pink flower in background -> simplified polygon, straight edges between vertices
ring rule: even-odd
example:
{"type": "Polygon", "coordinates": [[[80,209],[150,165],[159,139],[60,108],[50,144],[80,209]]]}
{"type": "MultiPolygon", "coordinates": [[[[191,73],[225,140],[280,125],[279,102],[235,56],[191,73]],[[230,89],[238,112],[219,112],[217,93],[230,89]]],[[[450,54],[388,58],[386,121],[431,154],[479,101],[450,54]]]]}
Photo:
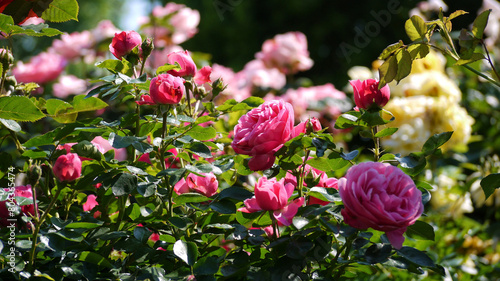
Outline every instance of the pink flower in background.
{"type": "Polygon", "coordinates": [[[120,33],[116,33],[112,40],[112,42],[109,46],[110,51],[116,58],[121,59],[132,51],[136,47],[141,45],[142,41],[141,36],[137,32],[133,31],[123,31],[120,33]]]}
{"type": "Polygon", "coordinates": [[[175,184],[174,189],[177,194],[182,194],[190,192],[194,192],[199,193],[207,197],[211,197],[217,193],[218,186],[218,182],[216,176],[212,173],[199,173],[203,176],[198,176],[194,174],[189,174],[186,179],[182,178],[180,181],[175,184]]]}
{"type": "Polygon", "coordinates": [[[290,183],[284,185],[284,179],[278,181],[274,178],[269,180],[265,177],[261,177],[257,182],[254,190],[255,196],[244,201],[244,207],[237,210],[242,212],[251,213],[261,211],[274,211],[273,216],[281,223],[286,226],[290,225],[300,206],[302,206],[304,202],[304,198],[301,197],[289,202],[288,201],[292,195],[295,187],[290,183]]]}
{"type": "Polygon", "coordinates": [[[279,69],[283,74],[294,74],[300,71],[304,71],[309,69],[312,67],[313,63],[309,56],[306,36],[300,32],[288,32],[288,33],[276,35],[273,39],[266,40],[263,44],[261,52],[256,54],[256,58],[262,60],[267,67],[279,69]]]}
{"type": "Polygon", "coordinates": [[[95,206],[99,205],[97,201],[96,200],[96,195],[92,194],[91,194],[87,196],[87,198],[86,202],[82,205],[84,211],[91,211],[95,206]]]}
{"type": "Polygon", "coordinates": [[[178,104],[183,96],[185,92],[184,81],[182,78],[174,76],[170,74],[166,73],[167,74],[161,74],[151,80],[150,88],[150,96],[153,101],[157,104],[178,104]]]}
{"type": "Polygon", "coordinates": [[[338,181],[339,193],[344,204],[344,208],[341,212],[346,224],[358,229],[365,229],[370,228],[385,232],[390,242],[395,248],[401,249],[404,239],[403,234],[410,225],[414,224],[423,212],[422,195],[411,178],[398,168],[387,163],[373,162],[365,162],[351,167],[347,172],[346,176],[338,181]]]}
{"type": "Polygon", "coordinates": [[[181,70],[171,70],[166,73],[168,73],[174,76],[178,76],[182,77],[189,76],[194,76],[196,73],[197,69],[196,65],[191,57],[188,52],[189,51],[182,51],[180,52],[174,52],[167,55],[167,63],[173,65],[177,64],[178,63],[181,68],[181,70]]]}
{"type": "Polygon", "coordinates": [[[173,52],[179,52],[183,51],[183,48],[177,45],[170,45],[160,49],[156,44],[156,41],[155,43],[155,47],[146,62],[149,68],[155,69],[166,64],[167,64],[167,55],[173,52]]]}
{"type": "Polygon", "coordinates": [[[262,61],[258,60],[252,60],[246,64],[244,68],[241,72],[244,73],[246,80],[246,86],[250,87],[250,88],[254,87],[267,88],[279,89],[283,88],[286,84],[286,76],[281,72],[277,69],[273,68],[267,68],[262,61]]]}
{"type": "Polygon", "coordinates": [[[42,84],[56,80],[61,73],[67,65],[67,60],[62,56],[58,54],[54,53],[43,52],[31,58],[28,63],[19,62],[14,68],[12,72],[18,82],[27,83],[32,82],[42,84]]]}
{"type": "Polygon", "coordinates": [[[87,89],[87,82],[84,80],[77,77],[73,75],[63,75],[59,77],[59,81],[53,85],[53,95],[61,99],[64,99],[71,95],[76,95],[85,93],[87,89]]]}
{"type": "Polygon", "coordinates": [[[210,80],[214,81],[220,78],[227,87],[221,94],[219,98],[235,99],[236,101],[240,102],[247,98],[251,96],[251,89],[246,81],[246,77],[245,73],[241,71],[236,73],[230,68],[216,64],[212,64],[212,72],[210,75],[210,80]]]}
{"type": "Polygon", "coordinates": [[[210,79],[211,74],[212,72],[212,68],[209,66],[205,66],[196,72],[194,79],[195,83],[199,85],[203,85],[204,83],[208,83],[212,82],[210,79]]]}
{"type": "MultiPolygon", "coordinates": [[[[10,196],[9,199],[5,201],[0,201],[0,226],[9,226],[10,224],[7,219],[11,218],[9,208],[11,202],[17,204],[16,199],[10,200],[10,196]]],[[[30,184],[25,186],[17,186],[13,188],[13,197],[23,197],[33,199],[33,195],[32,190],[30,184]]],[[[35,216],[35,210],[33,204],[28,204],[26,205],[20,206],[22,213],[28,216],[35,216]]],[[[4,188],[4,191],[12,194],[12,188],[4,188]]]]}
{"type": "Polygon", "coordinates": [[[82,163],[78,155],[74,153],[67,153],[67,154],[59,156],[56,160],[53,166],[53,171],[55,176],[62,182],[70,182],[75,180],[81,176],[82,163]]]}
{"type": "Polygon", "coordinates": [[[359,80],[351,80],[350,83],[353,88],[353,94],[355,103],[358,108],[367,110],[374,109],[379,109],[386,105],[389,100],[390,96],[390,90],[388,85],[386,85],[379,90],[378,88],[379,84],[379,81],[372,79],[368,79],[363,81],[359,80]]]}
{"type": "Polygon", "coordinates": [[[291,138],[294,127],[294,122],[293,109],[290,104],[280,100],[281,101],[268,101],[253,109],[239,119],[238,123],[234,129],[234,139],[231,145],[236,153],[252,156],[248,164],[250,169],[255,171],[269,169],[274,164],[275,158],[274,153],[281,148],[283,144],[291,138]]]}
{"type": "Polygon", "coordinates": [[[63,56],[65,58],[70,61],[86,55],[93,51],[93,47],[95,43],[94,39],[90,31],[85,30],[81,32],[74,32],[70,34],[65,33],[61,35],[61,39],[57,39],[52,42],[52,46],[49,48],[49,52],[53,52],[63,56]]]}
{"type": "Polygon", "coordinates": [[[100,42],[106,39],[114,37],[116,33],[120,33],[121,31],[109,20],[101,20],[97,25],[91,32],[93,37],[96,42],[100,42]]]}

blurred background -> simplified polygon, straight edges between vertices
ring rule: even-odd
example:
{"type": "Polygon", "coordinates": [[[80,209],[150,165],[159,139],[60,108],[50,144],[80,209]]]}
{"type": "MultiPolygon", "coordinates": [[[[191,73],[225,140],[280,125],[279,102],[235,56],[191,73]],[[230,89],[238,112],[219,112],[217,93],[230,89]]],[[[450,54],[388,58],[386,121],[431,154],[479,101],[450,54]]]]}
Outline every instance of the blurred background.
{"type": "MultiPolygon", "coordinates": [[[[356,65],[371,67],[372,63],[386,46],[401,39],[409,41],[404,30],[404,23],[409,17],[409,11],[416,6],[419,1],[403,1],[399,0],[379,1],[358,0],[349,5],[339,1],[312,0],[308,1],[296,0],[283,1],[255,0],[190,0],[186,1],[110,0],[79,1],[80,8],[79,22],[67,22],[59,24],[50,23],[50,26],[69,33],[94,28],[101,19],[109,19],[121,30],[131,30],[139,28],[139,17],[149,15],[154,5],[163,5],[168,2],[181,3],[200,12],[201,18],[198,28],[199,32],[191,39],[181,44],[182,48],[192,51],[212,54],[211,62],[230,67],[235,71],[241,70],[245,64],[254,58],[256,52],[260,51],[263,42],[279,34],[291,31],[300,31],[306,35],[308,42],[310,55],[314,62],[314,66],[306,72],[300,72],[297,76],[310,78],[314,84],[332,83],[338,88],[342,88],[348,82],[347,69],[356,65]]],[[[444,1],[448,6],[448,13],[461,9],[470,13],[454,20],[454,28],[467,27],[474,19],[482,1],[460,0],[452,1],[444,1]]],[[[40,52],[49,46],[54,38],[26,38],[16,41],[15,50],[16,59],[25,59],[40,52]]]]}

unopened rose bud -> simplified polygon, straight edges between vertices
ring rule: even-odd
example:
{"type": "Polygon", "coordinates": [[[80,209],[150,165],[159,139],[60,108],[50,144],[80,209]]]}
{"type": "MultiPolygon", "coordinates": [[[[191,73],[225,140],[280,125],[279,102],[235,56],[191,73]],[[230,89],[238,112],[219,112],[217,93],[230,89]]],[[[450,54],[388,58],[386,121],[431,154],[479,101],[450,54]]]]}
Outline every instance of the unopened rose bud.
{"type": "Polygon", "coordinates": [[[3,68],[3,72],[5,72],[9,69],[11,64],[13,64],[14,60],[14,58],[12,54],[9,50],[1,48],[0,49],[0,63],[1,63],[3,68]]]}
{"type": "Polygon", "coordinates": [[[143,41],[141,45],[143,60],[146,60],[149,56],[154,48],[154,46],[152,38],[148,37],[143,41]]]}

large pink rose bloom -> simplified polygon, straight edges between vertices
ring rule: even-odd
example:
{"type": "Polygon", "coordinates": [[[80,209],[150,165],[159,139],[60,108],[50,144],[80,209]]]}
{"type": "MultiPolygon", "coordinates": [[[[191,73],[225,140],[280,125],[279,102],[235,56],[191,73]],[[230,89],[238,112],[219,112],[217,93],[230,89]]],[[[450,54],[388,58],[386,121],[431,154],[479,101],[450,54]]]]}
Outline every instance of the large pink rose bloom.
{"type": "Polygon", "coordinates": [[[354,166],[349,169],[345,177],[340,179],[338,182],[339,193],[344,204],[344,208],[341,212],[345,222],[352,227],[360,229],[365,229],[370,228],[385,232],[390,242],[395,248],[400,249],[404,241],[403,234],[410,225],[414,224],[423,212],[422,195],[411,178],[398,168],[387,163],[371,162],[366,162],[354,166]]]}
{"type": "Polygon", "coordinates": [[[253,109],[239,119],[238,123],[234,129],[234,139],[231,145],[236,153],[253,156],[249,163],[249,168],[254,171],[267,169],[271,168],[274,163],[275,159],[274,153],[281,148],[283,144],[291,138],[294,128],[294,114],[291,104],[280,100],[278,101],[267,101],[258,107],[253,109]]]}
{"type": "Polygon", "coordinates": [[[136,46],[140,46],[142,42],[141,36],[137,32],[133,31],[123,31],[120,33],[116,33],[112,40],[111,44],[109,46],[110,51],[116,58],[121,59],[133,50],[136,46]]]}
{"type": "Polygon", "coordinates": [[[151,80],[150,87],[150,96],[153,101],[157,104],[178,104],[184,95],[185,92],[184,79],[174,76],[170,74],[166,73],[167,74],[161,74],[151,80]]]}
{"type": "Polygon", "coordinates": [[[261,177],[257,182],[254,190],[255,196],[244,201],[245,207],[238,209],[238,211],[249,213],[261,211],[273,211],[273,216],[281,223],[286,226],[290,225],[300,206],[302,206],[304,202],[304,198],[302,197],[296,199],[291,202],[287,202],[292,195],[295,187],[290,183],[285,184],[283,179],[278,181],[274,178],[269,180],[265,177],[261,177]]]}
{"type": "MultiPolygon", "coordinates": [[[[16,200],[9,200],[5,201],[0,201],[0,226],[10,226],[9,218],[11,218],[9,210],[9,206],[11,202],[17,204],[16,200]]],[[[13,194],[11,193],[14,197],[23,197],[33,199],[32,189],[30,185],[25,186],[18,186],[14,188],[13,194]]],[[[21,212],[28,216],[35,215],[35,210],[33,204],[30,204],[21,206],[21,212]]],[[[5,187],[4,192],[10,192],[12,191],[5,187]]]]}
{"type": "Polygon", "coordinates": [[[56,160],[53,166],[53,171],[55,176],[62,182],[70,182],[75,180],[81,176],[82,163],[78,155],[74,153],[67,153],[67,154],[59,156],[56,160]]]}
{"type": "Polygon", "coordinates": [[[40,84],[43,84],[57,79],[67,64],[67,60],[62,56],[55,53],[50,53],[44,52],[35,56],[30,59],[29,63],[20,62],[14,67],[13,72],[15,77],[18,82],[27,83],[32,82],[40,84]]]}
{"type": "Polygon", "coordinates": [[[190,192],[194,192],[199,193],[207,197],[211,197],[217,193],[218,186],[218,182],[216,176],[212,173],[199,173],[203,176],[198,176],[194,174],[189,174],[186,179],[182,178],[174,187],[174,190],[178,195],[190,192]]]}
{"type": "Polygon", "coordinates": [[[288,33],[276,35],[273,39],[266,40],[263,44],[261,52],[256,54],[256,58],[261,60],[265,63],[267,67],[275,67],[285,74],[292,74],[310,69],[312,67],[313,63],[309,56],[306,36],[300,32],[288,32],[288,33]]]}
{"type": "Polygon", "coordinates": [[[379,90],[378,88],[379,84],[379,81],[372,79],[368,79],[363,81],[359,80],[353,80],[349,82],[353,88],[353,92],[354,98],[355,103],[358,108],[367,110],[374,109],[376,110],[381,108],[386,105],[389,100],[390,96],[390,90],[388,85],[386,85],[379,90]]]}

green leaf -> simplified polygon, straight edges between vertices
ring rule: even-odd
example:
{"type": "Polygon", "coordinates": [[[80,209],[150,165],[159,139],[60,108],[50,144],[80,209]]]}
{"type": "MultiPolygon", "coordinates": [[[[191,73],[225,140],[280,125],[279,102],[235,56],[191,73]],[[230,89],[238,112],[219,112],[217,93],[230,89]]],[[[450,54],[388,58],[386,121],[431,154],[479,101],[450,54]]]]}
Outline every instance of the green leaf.
{"type": "Polygon", "coordinates": [[[194,272],[196,276],[201,275],[212,275],[218,272],[219,268],[219,261],[218,257],[214,256],[207,256],[209,257],[204,257],[198,260],[195,264],[193,268],[194,272]]]}
{"type": "Polygon", "coordinates": [[[357,111],[350,111],[348,112],[343,114],[339,116],[335,122],[335,126],[333,126],[337,129],[345,129],[350,128],[354,126],[359,126],[359,125],[363,126],[365,124],[360,124],[360,118],[362,114],[361,112],[357,111]]]}
{"type": "Polygon", "coordinates": [[[420,40],[425,38],[425,35],[427,31],[427,28],[424,20],[418,16],[414,15],[409,19],[405,22],[405,30],[410,40],[415,41],[420,40]]]}
{"type": "Polygon", "coordinates": [[[171,70],[175,70],[177,71],[181,70],[181,67],[178,62],[174,62],[176,63],[172,65],[170,64],[166,64],[157,68],[156,73],[158,75],[160,74],[165,73],[171,70]]]}
{"type": "Polygon", "coordinates": [[[459,16],[464,15],[469,13],[467,12],[462,10],[458,10],[454,12],[449,15],[448,20],[451,20],[459,16]]]}
{"type": "Polygon", "coordinates": [[[340,155],[341,158],[345,160],[350,161],[354,159],[358,156],[359,152],[358,150],[353,150],[355,151],[352,151],[348,153],[347,154],[342,152],[340,155]]]}
{"type": "Polygon", "coordinates": [[[202,141],[213,139],[216,137],[216,130],[212,127],[211,127],[194,126],[192,129],[187,132],[187,136],[188,135],[195,139],[202,141]]]}
{"type": "Polygon", "coordinates": [[[414,248],[408,247],[404,246],[406,247],[403,247],[399,250],[397,250],[397,253],[404,258],[420,266],[429,267],[435,267],[435,264],[429,256],[423,252],[418,250],[414,248]]]}
{"type": "Polygon", "coordinates": [[[441,146],[447,142],[451,137],[453,133],[453,131],[449,131],[451,132],[446,132],[438,134],[436,134],[430,137],[424,144],[422,148],[422,152],[426,155],[430,155],[441,146]]]}
{"type": "Polygon", "coordinates": [[[410,74],[411,70],[412,63],[412,59],[410,54],[407,50],[403,49],[396,54],[396,59],[398,64],[397,67],[397,73],[395,77],[395,79],[399,84],[399,81],[406,77],[410,74]]]}
{"type": "Polygon", "coordinates": [[[308,195],[324,201],[332,202],[341,201],[340,195],[339,195],[337,190],[333,188],[316,187],[312,187],[308,193],[308,195]]]}
{"type": "Polygon", "coordinates": [[[487,200],[495,191],[496,188],[497,190],[500,186],[500,173],[494,173],[496,174],[491,174],[482,179],[480,183],[481,186],[485,195],[485,200],[487,200]]]}
{"type": "Polygon", "coordinates": [[[176,204],[181,205],[188,203],[195,203],[204,202],[210,200],[210,198],[198,193],[185,193],[176,197],[174,200],[176,204]]]}
{"type": "Polygon", "coordinates": [[[212,155],[209,147],[203,143],[199,142],[194,142],[186,145],[184,148],[188,150],[201,157],[206,158],[212,158],[212,155]]]}
{"type": "Polygon", "coordinates": [[[98,67],[107,69],[113,73],[121,73],[126,74],[131,71],[132,67],[130,63],[124,59],[120,60],[110,59],[101,62],[97,62],[95,65],[98,67]]]}
{"type": "Polygon", "coordinates": [[[391,255],[392,249],[392,245],[388,244],[377,243],[372,245],[366,249],[365,254],[365,258],[367,262],[371,264],[382,263],[388,260],[388,259],[391,255]]]}
{"type": "Polygon", "coordinates": [[[407,51],[409,52],[412,59],[420,59],[426,57],[427,54],[429,53],[430,49],[429,45],[425,44],[416,44],[408,46],[407,51]]]}
{"type": "Polygon", "coordinates": [[[389,136],[395,133],[398,129],[399,128],[395,128],[391,127],[390,128],[386,128],[380,131],[375,134],[375,137],[380,138],[389,136]]]}
{"type": "Polygon", "coordinates": [[[29,98],[22,96],[9,96],[5,97],[0,97],[0,118],[5,119],[9,119],[17,121],[26,122],[33,122],[39,120],[46,116],[35,105],[29,98]]]}
{"type": "Polygon", "coordinates": [[[13,120],[9,120],[0,118],[0,123],[1,123],[8,129],[14,132],[20,132],[22,130],[20,126],[17,122],[13,120]]]}
{"type": "Polygon", "coordinates": [[[67,21],[72,20],[78,21],[78,16],[79,8],[77,0],[54,0],[49,4],[49,8],[42,13],[42,19],[53,22],[63,22],[67,21]]]}
{"type": "Polygon", "coordinates": [[[399,167],[407,174],[414,176],[418,174],[424,169],[426,164],[426,160],[425,157],[413,158],[415,157],[410,156],[407,156],[403,157],[393,157],[400,163],[399,167]]]}
{"type": "Polygon", "coordinates": [[[100,161],[102,159],[102,155],[95,145],[90,142],[86,140],[82,141],[81,141],[72,147],[76,153],[80,156],[93,159],[100,161]]]}
{"type": "Polygon", "coordinates": [[[67,102],[57,99],[48,99],[46,102],[46,108],[48,115],[55,120],[60,123],[72,123],[76,121],[78,113],[72,112],[73,106],[67,102]]]}
{"type": "Polygon", "coordinates": [[[398,50],[403,46],[404,46],[403,41],[400,40],[399,42],[392,44],[385,48],[379,56],[378,59],[380,60],[384,60],[386,59],[398,50]]]}
{"type": "Polygon", "coordinates": [[[152,146],[144,141],[148,137],[141,137],[127,136],[123,137],[115,134],[116,133],[111,133],[108,139],[110,144],[115,148],[125,148],[131,145],[140,152],[143,153],[148,153],[152,151],[152,146]]]}
{"type": "Polygon", "coordinates": [[[133,175],[126,173],[121,173],[113,178],[114,182],[111,187],[114,195],[117,196],[129,195],[133,192],[137,185],[137,177],[133,175]]]}
{"type": "Polygon", "coordinates": [[[42,151],[41,151],[28,150],[23,152],[22,156],[29,158],[36,159],[46,158],[49,155],[46,152],[42,151]]]}
{"type": "Polygon", "coordinates": [[[491,9],[483,11],[479,16],[478,14],[477,18],[474,21],[472,28],[472,33],[476,39],[481,39],[483,38],[484,30],[486,26],[488,21],[489,15],[491,13],[491,9]]]}
{"type": "Polygon", "coordinates": [[[186,242],[181,240],[177,240],[179,241],[176,241],[173,247],[173,251],[176,256],[182,260],[187,264],[191,266],[193,266],[196,262],[198,255],[197,247],[195,243],[191,242],[186,242]]]}
{"type": "Polygon", "coordinates": [[[106,259],[102,256],[94,252],[86,251],[80,252],[82,253],[77,254],[77,258],[79,261],[83,261],[87,262],[101,266],[109,268],[113,268],[113,265],[106,259]]]}
{"type": "Polygon", "coordinates": [[[73,112],[80,112],[93,111],[97,110],[102,109],[108,106],[108,104],[100,99],[95,97],[87,97],[84,95],[78,95],[73,98],[72,104],[73,106],[73,112]]]}
{"type": "Polygon", "coordinates": [[[386,84],[391,82],[396,77],[398,70],[398,66],[396,56],[393,55],[388,58],[379,68],[379,77],[380,75],[379,89],[380,89],[386,85],[386,84]]]}
{"type": "Polygon", "coordinates": [[[65,226],[65,228],[70,229],[91,229],[99,227],[104,223],[102,222],[98,223],[84,222],[74,222],[65,226]]]}
{"type": "Polygon", "coordinates": [[[427,223],[420,221],[417,220],[413,225],[411,225],[407,228],[406,235],[407,235],[412,238],[420,240],[429,240],[434,241],[435,239],[435,235],[433,227],[427,223]]]}
{"type": "Polygon", "coordinates": [[[462,65],[468,64],[479,60],[485,59],[484,55],[480,53],[472,53],[467,59],[463,58],[460,58],[457,62],[456,60],[455,65],[461,66],[462,65]]]}
{"type": "Polygon", "coordinates": [[[215,201],[210,204],[210,208],[211,208],[217,212],[223,214],[232,214],[236,213],[236,208],[235,204],[231,201],[227,199],[225,199],[221,200],[215,201]]]}

